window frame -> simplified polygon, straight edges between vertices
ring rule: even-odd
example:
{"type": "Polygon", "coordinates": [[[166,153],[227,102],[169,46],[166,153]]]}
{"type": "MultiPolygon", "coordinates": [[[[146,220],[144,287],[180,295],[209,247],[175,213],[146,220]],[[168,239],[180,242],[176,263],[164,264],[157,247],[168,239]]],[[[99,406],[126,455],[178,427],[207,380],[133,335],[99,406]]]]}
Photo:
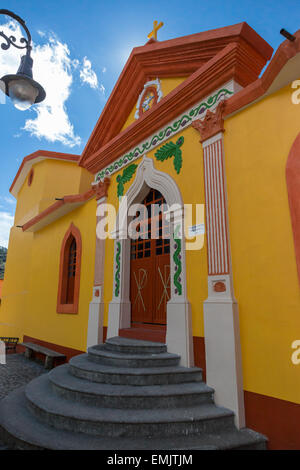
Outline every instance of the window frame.
{"type": "Polygon", "coordinates": [[[57,302],[57,313],[68,314],[77,314],[78,312],[79,299],[80,283],[81,265],[82,243],[81,235],[79,229],[72,223],[65,235],[61,246],[60,257],[59,278],[57,302]],[[74,294],[72,303],[66,303],[66,291],[68,283],[69,252],[73,237],[76,242],[76,265],[74,285],[74,294]]]}

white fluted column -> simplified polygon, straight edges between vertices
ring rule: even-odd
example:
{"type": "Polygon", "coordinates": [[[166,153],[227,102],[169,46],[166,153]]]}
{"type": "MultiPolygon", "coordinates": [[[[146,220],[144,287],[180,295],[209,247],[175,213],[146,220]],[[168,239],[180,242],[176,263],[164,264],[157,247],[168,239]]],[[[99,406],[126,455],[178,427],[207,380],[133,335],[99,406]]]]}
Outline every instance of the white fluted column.
{"type": "Polygon", "coordinates": [[[225,172],[222,111],[225,104],[222,103],[215,113],[208,112],[203,121],[194,122],[193,126],[200,132],[203,150],[206,210],[207,243],[208,263],[208,297],[204,303],[204,317],[207,383],[215,389],[215,400],[218,405],[226,407],[235,412],[235,422],[238,428],[245,427],[245,421],[243,383],[238,306],[234,295],[232,277],[232,271],[228,223],[226,177],[225,172]]]}
{"type": "MultiPolygon", "coordinates": [[[[105,239],[98,238],[96,234],[95,266],[95,269],[93,291],[93,296],[89,306],[89,314],[87,340],[87,348],[97,344],[103,343],[103,324],[104,310],[103,295],[104,273],[105,247],[105,239]]],[[[96,216],[96,223],[98,224],[105,215],[105,214],[98,215],[99,213],[98,209],[100,204],[105,204],[107,199],[107,192],[109,185],[109,180],[105,180],[103,183],[99,183],[94,188],[96,192],[97,207],[96,216]]]]}

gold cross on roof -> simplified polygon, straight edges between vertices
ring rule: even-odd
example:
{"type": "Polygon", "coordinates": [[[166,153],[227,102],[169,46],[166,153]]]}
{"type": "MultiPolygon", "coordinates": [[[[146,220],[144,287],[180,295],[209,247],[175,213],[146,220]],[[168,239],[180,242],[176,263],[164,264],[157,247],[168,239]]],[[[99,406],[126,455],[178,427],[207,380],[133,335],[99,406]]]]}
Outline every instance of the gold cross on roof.
{"type": "Polygon", "coordinates": [[[153,30],[148,34],[148,38],[149,40],[152,36],[156,41],[157,37],[157,32],[164,24],[165,23],[161,22],[158,24],[159,23],[155,20],[153,23],[153,30]]]}

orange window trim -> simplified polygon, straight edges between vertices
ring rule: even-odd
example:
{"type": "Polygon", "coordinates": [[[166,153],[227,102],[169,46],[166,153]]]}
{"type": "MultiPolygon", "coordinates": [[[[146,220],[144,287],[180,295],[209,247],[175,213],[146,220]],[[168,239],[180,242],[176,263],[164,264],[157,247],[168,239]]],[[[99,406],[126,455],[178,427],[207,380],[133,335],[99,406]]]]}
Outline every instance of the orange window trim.
{"type": "Polygon", "coordinates": [[[68,314],[77,314],[78,312],[80,284],[81,262],[82,246],[82,241],[79,229],[72,223],[69,228],[64,237],[61,248],[60,257],[59,279],[57,303],[57,313],[68,314]],[[73,303],[65,303],[64,298],[66,293],[68,277],[68,271],[69,251],[72,235],[76,241],[76,265],[74,289],[73,303]]]}

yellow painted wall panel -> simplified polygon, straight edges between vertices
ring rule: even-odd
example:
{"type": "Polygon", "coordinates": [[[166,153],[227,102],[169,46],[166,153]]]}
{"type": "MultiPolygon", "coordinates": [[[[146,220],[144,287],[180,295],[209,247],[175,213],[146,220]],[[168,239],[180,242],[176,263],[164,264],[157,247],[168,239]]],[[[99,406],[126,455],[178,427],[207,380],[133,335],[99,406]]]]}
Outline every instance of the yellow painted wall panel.
{"type": "Polygon", "coordinates": [[[0,315],[0,336],[22,336],[28,312],[29,279],[31,268],[31,260],[33,235],[30,233],[23,233],[22,229],[14,227],[11,230],[5,270],[5,276],[2,291],[2,297],[0,315]]]}
{"type": "Polygon", "coordinates": [[[93,179],[93,175],[86,170],[78,166],[77,163],[50,159],[46,159],[33,165],[34,175],[31,186],[28,186],[28,175],[25,180],[18,194],[18,200],[15,217],[15,223],[21,225],[47,208],[55,202],[55,198],[62,198],[63,196],[82,193],[90,189],[90,185],[93,179]]]}
{"type": "Polygon", "coordinates": [[[30,280],[30,313],[27,320],[25,334],[54,343],[81,350],[86,350],[89,303],[92,298],[92,291],[94,275],[96,215],[96,200],[91,200],[83,206],[72,212],[40,231],[34,234],[34,239],[32,257],[32,266],[30,280]],[[60,252],[62,240],[72,222],[80,231],[82,239],[82,250],[79,303],[78,314],[61,314],[56,312],[57,297],[59,276],[60,252]]]}
{"type": "Polygon", "coordinates": [[[225,121],[225,151],[229,212],[229,224],[231,240],[235,294],[239,304],[244,381],[244,388],[247,390],[299,403],[300,369],[291,363],[291,343],[296,339],[300,339],[300,295],[296,267],[294,246],[286,185],[285,170],[288,154],[293,142],[300,130],[300,106],[291,103],[292,88],[288,86],[278,92],[251,106],[225,121]]]}
{"type": "Polygon", "coordinates": [[[91,300],[94,275],[96,216],[96,200],[91,200],[84,205],[36,233],[24,233],[21,229],[13,228],[10,240],[3,291],[3,296],[0,317],[0,336],[11,335],[21,336],[26,335],[71,348],[82,350],[86,349],[89,304],[91,300]],[[72,222],[81,231],[82,243],[81,276],[78,314],[57,314],[56,309],[59,273],[60,251],[63,238],[72,222]]]}

